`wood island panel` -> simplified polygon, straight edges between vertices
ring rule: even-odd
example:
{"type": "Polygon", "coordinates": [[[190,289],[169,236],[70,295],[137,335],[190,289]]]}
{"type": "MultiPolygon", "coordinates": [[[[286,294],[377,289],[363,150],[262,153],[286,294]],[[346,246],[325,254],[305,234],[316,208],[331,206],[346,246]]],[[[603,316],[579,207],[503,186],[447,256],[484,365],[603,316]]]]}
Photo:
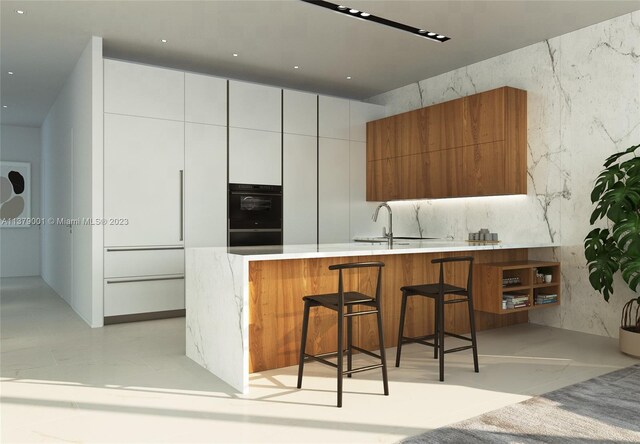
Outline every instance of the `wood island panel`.
{"type": "MultiPolygon", "coordinates": [[[[328,270],[329,265],[348,262],[369,261],[381,261],[385,263],[383,270],[382,309],[385,348],[396,347],[401,299],[400,286],[437,282],[438,266],[430,263],[434,258],[469,255],[474,256],[476,264],[496,262],[527,260],[526,248],[465,252],[413,254],[264,261],[249,262],[249,371],[254,372],[297,364],[301,334],[303,307],[302,297],[306,295],[329,293],[337,291],[337,272],[328,270]]],[[[336,313],[327,309],[313,307],[311,311],[307,347],[309,353],[315,354],[335,351],[337,338],[336,313]]],[[[433,333],[433,303],[429,298],[413,297],[408,305],[405,326],[405,336],[417,336],[433,333]]],[[[501,315],[476,311],[475,316],[478,331],[528,322],[527,311],[501,315]]],[[[354,318],[354,344],[370,350],[378,349],[378,343],[375,316],[354,318]]],[[[375,270],[351,270],[345,274],[345,288],[373,295],[375,284],[375,270]]],[[[454,304],[446,307],[445,320],[447,331],[467,334],[469,327],[466,304],[454,304]]],[[[462,264],[448,264],[445,280],[454,285],[466,286],[466,267],[462,264]]],[[[474,301],[479,297],[480,286],[478,270],[474,270],[474,301]]]]}

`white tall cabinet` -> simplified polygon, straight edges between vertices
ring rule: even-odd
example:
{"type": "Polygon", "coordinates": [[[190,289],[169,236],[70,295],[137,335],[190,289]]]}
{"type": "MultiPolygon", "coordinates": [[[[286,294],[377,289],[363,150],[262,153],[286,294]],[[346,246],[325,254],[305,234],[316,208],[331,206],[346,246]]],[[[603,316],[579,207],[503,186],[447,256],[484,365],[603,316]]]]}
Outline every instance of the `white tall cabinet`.
{"type": "Polygon", "coordinates": [[[115,220],[104,227],[105,245],[109,247],[136,246],[174,246],[183,244],[183,201],[184,143],[184,122],[106,113],[104,119],[104,163],[105,167],[104,206],[106,218],[115,220]]]}
{"type": "Polygon", "coordinates": [[[281,89],[273,87],[237,81],[229,81],[229,183],[242,183],[272,185],[282,185],[282,127],[281,110],[282,94],[281,89]]]}
{"type": "Polygon", "coordinates": [[[226,246],[227,124],[227,80],[113,60],[104,60],[104,213],[107,220],[104,232],[104,314],[106,322],[181,314],[184,309],[184,246],[226,246]]]}
{"type": "Polygon", "coordinates": [[[318,154],[317,121],[318,95],[290,90],[283,90],[283,231],[285,244],[308,244],[317,242],[318,202],[317,198],[318,184],[318,167],[317,158],[318,154]]]}

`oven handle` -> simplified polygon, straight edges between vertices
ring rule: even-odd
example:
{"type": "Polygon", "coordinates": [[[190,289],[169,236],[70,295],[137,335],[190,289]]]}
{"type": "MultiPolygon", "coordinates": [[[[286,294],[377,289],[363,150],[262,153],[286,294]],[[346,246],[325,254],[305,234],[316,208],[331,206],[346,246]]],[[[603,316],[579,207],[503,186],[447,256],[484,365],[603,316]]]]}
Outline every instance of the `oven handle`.
{"type": "Polygon", "coordinates": [[[234,233],[253,232],[280,232],[283,230],[281,229],[268,229],[264,228],[266,229],[229,229],[229,233],[234,233]]]}
{"type": "Polygon", "coordinates": [[[255,196],[271,196],[275,197],[282,196],[282,193],[261,193],[241,192],[237,192],[231,191],[230,194],[233,195],[255,196]]]}

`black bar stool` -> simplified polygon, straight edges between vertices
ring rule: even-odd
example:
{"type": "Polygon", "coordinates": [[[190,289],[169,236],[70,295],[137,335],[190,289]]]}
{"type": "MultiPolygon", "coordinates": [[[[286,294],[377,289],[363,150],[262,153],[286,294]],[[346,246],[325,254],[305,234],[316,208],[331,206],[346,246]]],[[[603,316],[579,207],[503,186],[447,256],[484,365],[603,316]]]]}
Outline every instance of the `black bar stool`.
{"type": "Polygon", "coordinates": [[[329,266],[329,270],[339,270],[338,289],[337,293],[307,296],[303,297],[304,309],[297,388],[301,388],[304,364],[305,359],[311,359],[333,367],[337,369],[337,406],[342,407],[343,375],[350,377],[354,373],[381,368],[385,395],[389,394],[386,362],[381,313],[381,273],[384,262],[360,262],[334,265],[329,266]],[[310,308],[320,306],[337,311],[337,352],[318,355],[310,355],[305,352],[309,318],[310,308]],[[380,351],[379,355],[352,344],[352,317],[377,314],[380,351]],[[345,292],[343,286],[343,270],[349,269],[368,268],[378,268],[375,298],[356,292],[345,292]],[[352,369],[352,353],[354,349],[367,355],[380,359],[381,363],[352,369]],[[344,318],[347,318],[347,350],[343,349],[343,332],[344,318]],[[368,310],[353,311],[353,307],[359,305],[373,308],[368,310]],[[347,352],[347,372],[343,367],[343,354],[347,352]],[[324,358],[337,356],[337,365],[324,358]],[[343,311],[346,306],[347,312],[343,311]]]}
{"type": "Polygon", "coordinates": [[[434,347],[434,359],[439,358],[439,380],[444,382],[444,354],[471,349],[473,350],[474,367],[475,373],[479,372],[476,335],[472,293],[473,257],[450,257],[452,258],[435,259],[431,262],[435,264],[440,264],[439,277],[439,283],[401,287],[402,301],[396,360],[396,367],[400,367],[402,344],[414,342],[429,346],[434,347]],[[411,296],[422,296],[434,299],[435,305],[435,334],[412,338],[403,336],[407,299],[411,296]],[[470,332],[471,338],[447,332],[444,328],[444,305],[467,302],[469,313],[470,332]],[[467,285],[466,289],[444,283],[443,264],[451,262],[469,262],[467,285]],[[444,335],[470,341],[472,345],[445,350],[444,345],[444,335]],[[456,295],[455,299],[446,299],[445,295],[456,295]],[[433,338],[433,343],[426,341],[433,338]]]}

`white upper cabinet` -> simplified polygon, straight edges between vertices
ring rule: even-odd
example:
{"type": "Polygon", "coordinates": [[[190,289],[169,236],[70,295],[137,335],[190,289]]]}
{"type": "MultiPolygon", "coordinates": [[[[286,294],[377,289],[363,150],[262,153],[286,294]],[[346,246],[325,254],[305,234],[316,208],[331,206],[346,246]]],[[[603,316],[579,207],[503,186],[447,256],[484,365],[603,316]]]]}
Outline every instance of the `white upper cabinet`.
{"type": "Polygon", "coordinates": [[[281,171],[282,159],[281,141],[282,133],[236,128],[229,128],[229,183],[259,184],[268,185],[282,185],[281,171]]]}
{"type": "Polygon", "coordinates": [[[126,223],[104,225],[104,246],[155,246],[182,245],[184,234],[183,178],[184,166],[184,122],[110,114],[105,114],[104,119],[104,208],[105,218],[125,219],[126,223]]]}
{"type": "Polygon", "coordinates": [[[366,202],[366,142],[350,141],[350,172],[349,176],[350,180],[350,238],[366,236],[382,236],[382,228],[388,225],[388,216],[386,212],[381,212],[377,222],[372,222],[372,216],[378,204],[378,202],[366,202]]]}
{"type": "Polygon", "coordinates": [[[185,121],[189,122],[223,126],[227,126],[227,81],[224,79],[208,76],[190,73],[185,73],[185,121]]]}
{"type": "Polygon", "coordinates": [[[317,112],[318,103],[316,94],[307,93],[289,90],[283,90],[283,132],[289,134],[294,134],[312,136],[317,136],[318,131],[317,112]]]}
{"type": "Polygon", "coordinates": [[[284,167],[283,174],[283,232],[285,244],[308,244],[317,242],[317,153],[318,139],[314,136],[284,134],[283,141],[283,163],[284,167]]]}
{"type": "Polygon", "coordinates": [[[104,111],[110,113],[184,121],[184,73],[179,71],[113,60],[104,59],[104,111]]]}
{"type": "Polygon", "coordinates": [[[324,243],[338,243],[349,242],[350,236],[350,156],[349,141],[325,138],[319,138],[319,242],[324,243]]]}
{"type": "Polygon", "coordinates": [[[282,90],[278,88],[249,83],[234,81],[229,81],[229,127],[278,132],[281,132],[281,112],[282,90]]]}
{"type": "Polygon", "coordinates": [[[355,101],[350,101],[350,134],[349,139],[355,141],[366,142],[366,123],[375,120],[385,117],[385,107],[378,105],[355,101]]]}
{"type": "Polygon", "coordinates": [[[201,124],[185,123],[185,247],[204,247],[225,246],[227,242],[227,141],[226,127],[201,124]]]}
{"type": "Polygon", "coordinates": [[[349,120],[349,100],[325,96],[319,96],[319,136],[337,139],[349,140],[350,127],[349,120]]]}

